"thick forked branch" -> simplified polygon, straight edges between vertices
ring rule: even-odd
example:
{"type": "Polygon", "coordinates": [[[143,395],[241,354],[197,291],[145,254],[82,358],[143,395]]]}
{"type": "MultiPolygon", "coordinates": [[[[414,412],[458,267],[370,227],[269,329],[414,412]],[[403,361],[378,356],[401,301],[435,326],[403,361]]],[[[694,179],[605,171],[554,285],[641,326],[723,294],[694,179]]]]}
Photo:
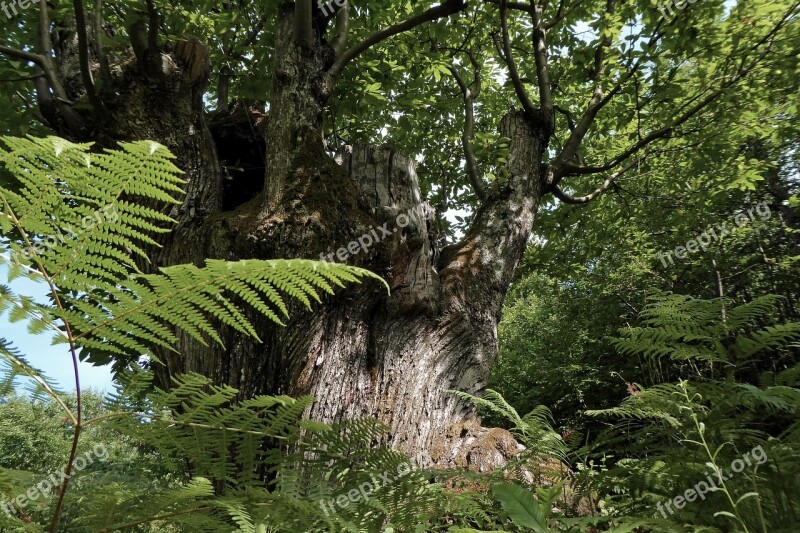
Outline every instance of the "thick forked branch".
{"type": "Polygon", "coordinates": [[[81,76],[89,101],[94,109],[101,117],[106,115],[105,107],[103,103],[96,92],[89,62],[89,44],[86,29],[86,19],[82,0],[73,0],[73,5],[75,13],[77,37],[78,35],[79,59],[81,76]]]}
{"type": "Polygon", "coordinates": [[[526,90],[519,75],[512,53],[508,28],[507,11],[507,0],[500,0],[500,14],[502,35],[501,42],[503,53],[503,59],[507,66],[512,83],[518,98],[522,105],[523,109],[528,117],[532,117],[536,114],[536,110],[531,102],[526,90]]]}
{"type": "Polygon", "coordinates": [[[535,213],[540,200],[545,190],[541,162],[547,141],[546,134],[540,130],[541,124],[530,120],[522,110],[508,113],[502,120],[500,126],[501,135],[509,139],[509,154],[507,179],[502,186],[492,191],[476,210],[472,223],[467,231],[463,241],[443,249],[437,264],[444,290],[451,291],[460,298],[479,299],[485,302],[491,313],[499,312],[505,292],[527,247],[535,213]]]}
{"type": "Polygon", "coordinates": [[[296,44],[301,47],[308,48],[312,45],[313,37],[312,22],[312,0],[295,0],[294,23],[294,39],[296,44]]]}
{"type": "Polygon", "coordinates": [[[345,66],[370,48],[396,35],[413,29],[425,23],[450,16],[467,8],[465,0],[446,0],[440,4],[402,22],[383,29],[373,34],[364,40],[356,44],[341,54],[329,71],[329,76],[335,80],[341,73],[345,66]]]}
{"type": "Polygon", "coordinates": [[[480,66],[472,53],[469,53],[470,59],[474,72],[474,89],[470,88],[456,67],[451,67],[450,70],[462,91],[465,109],[465,124],[462,136],[462,144],[465,155],[467,171],[471,185],[476,195],[482,202],[486,197],[485,188],[472,145],[475,130],[474,117],[474,102],[480,94],[482,85],[480,66]]]}

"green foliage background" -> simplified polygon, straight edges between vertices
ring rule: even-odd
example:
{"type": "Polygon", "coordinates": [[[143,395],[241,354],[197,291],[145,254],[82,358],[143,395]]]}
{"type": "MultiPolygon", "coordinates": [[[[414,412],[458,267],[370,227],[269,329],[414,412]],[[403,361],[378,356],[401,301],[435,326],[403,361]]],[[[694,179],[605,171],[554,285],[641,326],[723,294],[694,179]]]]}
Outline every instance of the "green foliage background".
{"type": "MultiPolygon", "coordinates": [[[[164,147],[140,141],[103,154],[45,135],[36,118],[28,65],[4,56],[0,63],[2,154],[2,248],[11,276],[46,277],[63,303],[41,302],[2,287],[1,306],[33,332],[47,331],[78,354],[100,364],[114,360],[120,375],[118,392],[104,400],[83,392],[82,414],[76,417],[76,399],[41,380],[30,381],[32,397],[12,393],[13,378],[41,376],[7,340],[0,351],[7,364],[0,408],[0,494],[13,498],[42,475],[63,468],[74,440],[79,452],[97,442],[110,446],[110,460],[76,475],[65,496],[60,525],[66,530],[219,531],[635,531],[794,531],[798,523],[798,405],[799,238],[798,5],[783,0],[697,1],[666,24],[653,0],[628,1],[606,16],[607,0],[588,0],[568,5],[563,20],[548,33],[554,94],[561,109],[582,110],[591,92],[594,52],[601,39],[610,39],[608,80],[620,80],[631,61],[645,64],[599,116],[579,157],[591,164],[606,160],[708,94],[725,75],[747,64],[781,13],[795,9],[767,57],[711,106],[647,151],[648,157],[592,204],[577,207],[549,199],[540,209],[536,232],[506,306],[499,332],[501,352],[489,393],[475,400],[489,421],[510,428],[528,450],[507,471],[487,475],[419,470],[330,516],[318,503],[356,489],[377,473],[395,470],[408,459],[372,444],[386,430],[372,421],[354,421],[331,427],[300,419],[311,398],[262,397],[235,401],[236,391],[189,374],[175,391],[156,391],[138,358],[173,342],[176,327],[205,342],[215,342],[215,320],[252,335],[243,308],[280,320],[290,299],[312,306],[318,294],[371,276],[355,269],[323,270],[311,262],[209,263],[202,268],[179,266],[145,277],[135,267],[171,221],[141,206],[147,200],[173,201],[182,181],[164,147]],[[758,445],[770,460],[737,476],[723,489],[667,518],[655,508],[758,445]],[[772,216],[737,229],[702,252],[666,265],[658,256],[764,201],[772,216]],[[35,244],[111,204],[119,216],[37,253],[35,244]],[[531,483],[524,471],[549,462],[560,465],[546,482],[531,483]]],[[[376,46],[347,69],[326,112],[326,132],[332,148],[354,142],[384,142],[417,157],[424,193],[442,211],[458,209],[464,213],[444,223],[451,238],[467,224],[477,204],[461,165],[462,100],[449,68],[467,68],[466,48],[476,56],[485,86],[478,104],[475,152],[486,180],[502,182],[508,147],[494,130],[501,115],[518,105],[492,42],[498,9],[490,2],[476,2],[461,16],[427,25],[376,46]]],[[[233,72],[232,96],[267,108],[276,0],[256,3],[186,0],[158,5],[168,42],[193,33],[209,43],[215,70],[205,98],[210,111],[223,66],[233,72]]],[[[434,5],[429,2],[369,0],[354,5],[353,41],[434,5]]],[[[128,47],[124,30],[143,5],[132,0],[104,5],[104,18],[121,32],[104,44],[112,57],[128,47]]],[[[0,43],[26,50],[36,40],[34,9],[0,26],[0,43]]],[[[524,82],[533,86],[534,65],[527,18],[513,16],[510,27],[524,82]]],[[[0,516],[2,530],[44,531],[57,503],[55,495],[21,517],[0,516]]],[[[577,196],[596,189],[596,179],[576,176],[563,185],[577,196]]],[[[567,113],[559,113],[552,153],[562,145],[570,128],[567,113]]],[[[54,0],[48,4],[56,15],[70,12],[71,2],[54,0]]]]}

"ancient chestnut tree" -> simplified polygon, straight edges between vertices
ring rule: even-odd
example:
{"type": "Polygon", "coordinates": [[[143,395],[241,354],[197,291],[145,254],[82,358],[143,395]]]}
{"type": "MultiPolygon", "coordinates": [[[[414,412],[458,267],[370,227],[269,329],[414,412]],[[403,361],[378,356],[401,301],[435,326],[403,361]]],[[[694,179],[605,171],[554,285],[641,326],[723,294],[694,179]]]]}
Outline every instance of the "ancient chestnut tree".
{"type": "MultiPolygon", "coordinates": [[[[537,211],[546,200],[583,204],[644,173],[652,154],[711,123],[734,105],[746,107],[759,99],[739,83],[744,77],[758,78],[796,54],[784,38],[799,14],[796,2],[696,2],[667,20],[651,1],[591,0],[406,2],[401,0],[349,2],[202,0],[42,1],[27,10],[17,9],[0,31],[0,90],[5,98],[4,131],[44,129],[75,141],[95,141],[98,148],[141,139],[155,140],[172,150],[188,184],[180,206],[163,206],[179,223],[151,254],[150,268],[215,259],[319,258],[342,248],[378,227],[390,230],[377,244],[348,255],[347,262],[378,272],[393,288],[389,297],[377,282],[345,290],[312,313],[295,312],[287,329],[253,317],[262,345],[228,330],[224,347],[206,347],[179,335],[176,354],[165,351],[158,377],[166,385],[172,375],[194,370],[251,394],[310,394],[319,399],[307,415],[324,420],[371,415],[389,424],[393,446],[429,462],[448,463],[461,453],[461,439],[475,429],[474,411],[449,391],[481,392],[497,354],[497,324],[502,302],[528,245],[537,211]],[[409,219],[399,227],[397,215],[411,212],[409,219]]],[[[92,359],[109,362],[99,350],[92,359]]]]}

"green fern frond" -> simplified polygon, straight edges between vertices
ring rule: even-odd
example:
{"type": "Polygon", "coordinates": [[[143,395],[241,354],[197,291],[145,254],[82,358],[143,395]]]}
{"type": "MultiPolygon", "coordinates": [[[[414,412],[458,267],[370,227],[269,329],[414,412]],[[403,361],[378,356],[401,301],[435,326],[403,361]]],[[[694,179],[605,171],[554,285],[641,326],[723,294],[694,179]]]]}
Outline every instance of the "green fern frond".
{"type": "Polygon", "coordinates": [[[237,263],[209,260],[202,269],[190,264],[161,269],[158,274],[140,275],[135,267],[135,258],[147,260],[145,248],[157,246],[155,239],[174,220],[145,205],[177,202],[173,197],[181,193],[180,170],[171,163],[174,158],[164,147],[152,142],[122,143],[120,149],[92,154],[90,144],[75,144],[52,136],[47,139],[0,137],[0,160],[19,181],[14,189],[0,187],[0,204],[5,254],[0,254],[15,276],[23,273],[46,280],[52,289],[60,291],[62,306],[57,309],[14,297],[7,288],[0,291],[0,309],[13,304],[12,319],[27,318],[32,330],[55,329],[63,342],[65,333],[53,324],[62,321],[70,325],[82,357],[99,364],[109,363],[112,356],[122,362],[144,355],[156,359],[155,348],[170,349],[176,343],[176,327],[200,342],[222,342],[216,330],[220,323],[250,337],[258,338],[245,311],[250,308],[279,324],[288,316],[288,299],[297,300],[307,307],[314,301],[320,302],[320,293],[332,293],[334,287],[376,276],[364,270],[345,265],[310,261],[244,261],[237,263]]]}
{"type": "Polygon", "coordinates": [[[203,344],[209,341],[223,343],[216,331],[218,323],[224,324],[246,335],[258,338],[245,313],[246,306],[280,324],[289,315],[285,297],[298,300],[310,307],[312,300],[320,301],[319,292],[333,293],[333,285],[342,286],[346,282],[368,278],[381,279],[369,271],[346,265],[300,260],[251,260],[236,262],[209,260],[202,269],[189,264],[160,269],[160,274],[140,275],[118,282],[117,286],[101,294],[94,293],[71,299],[72,308],[54,313],[71,324],[78,344],[90,354],[94,351],[113,353],[124,359],[144,354],[154,358],[153,346],[171,348],[176,339],[173,328],[181,329],[203,344]]]}
{"type": "Polygon", "coordinates": [[[161,225],[174,222],[169,217],[143,205],[154,202],[177,203],[175,197],[182,193],[180,171],[172,162],[174,158],[163,146],[150,142],[122,143],[119,149],[96,153],[90,152],[91,144],[75,144],[52,136],[45,139],[0,137],[0,162],[7,167],[19,182],[13,190],[0,187],[2,209],[7,218],[2,233],[14,232],[19,237],[11,243],[13,262],[30,265],[45,272],[61,290],[87,291],[95,288],[99,282],[112,283],[126,276],[128,269],[135,269],[134,256],[148,261],[144,246],[157,246],[153,236],[169,230],[161,225]]]}
{"type": "Polygon", "coordinates": [[[30,365],[22,354],[6,338],[0,338],[0,397],[9,395],[16,389],[15,382],[18,378],[26,378],[29,394],[34,401],[44,396],[48,396],[58,401],[65,410],[71,417],[71,411],[61,401],[64,393],[44,372],[30,365]]]}
{"type": "Polygon", "coordinates": [[[767,350],[781,348],[800,337],[800,322],[762,327],[764,320],[774,312],[778,296],[765,296],[741,305],[734,305],[726,299],[703,300],[677,295],[662,295],[651,299],[641,315],[643,326],[625,328],[620,338],[610,340],[613,346],[621,353],[633,356],[641,356],[652,359],[669,358],[675,361],[697,362],[709,364],[720,363],[729,365],[745,363],[757,353],[767,350]]]}

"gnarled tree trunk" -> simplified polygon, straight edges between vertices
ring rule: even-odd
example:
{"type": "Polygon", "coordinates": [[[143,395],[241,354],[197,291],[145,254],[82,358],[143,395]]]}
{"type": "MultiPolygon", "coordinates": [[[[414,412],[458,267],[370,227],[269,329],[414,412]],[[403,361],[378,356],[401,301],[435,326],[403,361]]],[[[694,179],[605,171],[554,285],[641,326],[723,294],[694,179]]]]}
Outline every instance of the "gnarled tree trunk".
{"type": "MultiPolygon", "coordinates": [[[[527,244],[537,206],[546,188],[540,165],[548,140],[547,128],[528,113],[510,112],[499,127],[511,143],[508,179],[491,187],[463,241],[437,250],[431,208],[422,200],[412,158],[385,147],[352,146],[334,160],[324,149],[321,115],[334,82],[336,52],[321,39],[307,47],[291,40],[293,12],[287,3],[280,9],[270,105],[263,136],[256,132],[249,142],[265,150],[264,192],[244,203],[225,197],[237,191],[225,189],[219,156],[224,151],[207,124],[202,99],[208,64],[207,49],[192,38],[171,49],[137,43],[136,57],[112,65],[113,97],[106,98],[107,116],[85,118],[89,133],[70,130],[65,121],[56,121],[64,134],[112,141],[147,138],[162,143],[173,152],[188,181],[184,202],[171,213],[180,223],[154,255],[151,267],[215,259],[281,258],[342,259],[341,249],[347,250],[347,262],[373,270],[388,280],[391,295],[375,282],[346,289],[309,312],[294,308],[288,327],[280,328],[260,317],[252,317],[263,345],[232,331],[223,331],[224,346],[205,347],[183,334],[179,340],[179,353],[162,353],[165,366],[157,369],[160,381],[167,386],[171,375],[193,371],[239,388],[243,394],[311,394],[318,400],[307,415],[323,422],[370,415],[389,425],[392,445],[426,463],[451,464],[475,420],[475,410],[448,391],[479,392],[486,384],[497,353],[497,326],[503,298],[527,244]]],[[[77,59],[74,54],[59,55],[62,71],[77,59]]],[[[76,84],[74,98],[81,98],[80,84],[76,84]]]]}

